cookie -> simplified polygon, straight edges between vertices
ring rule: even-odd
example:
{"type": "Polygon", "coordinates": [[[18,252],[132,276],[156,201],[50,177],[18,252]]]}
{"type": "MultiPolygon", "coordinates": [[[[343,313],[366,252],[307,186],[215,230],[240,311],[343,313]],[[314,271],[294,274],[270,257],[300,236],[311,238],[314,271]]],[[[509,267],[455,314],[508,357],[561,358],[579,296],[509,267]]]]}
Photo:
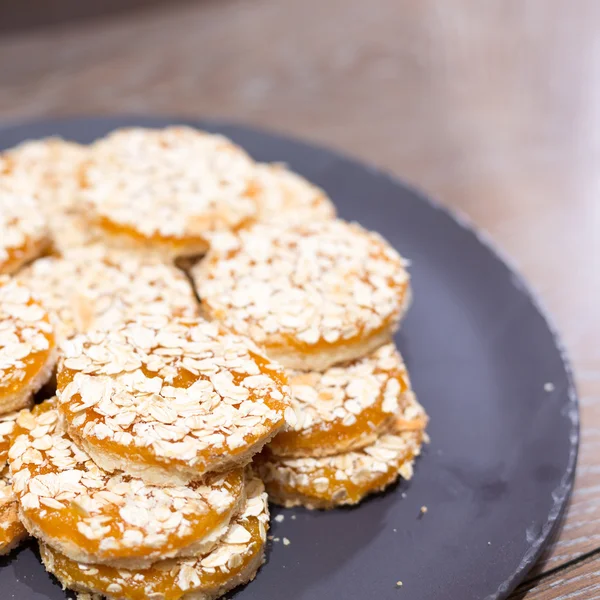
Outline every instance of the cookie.
{"type": "Polygon", "coordinates": [[[81,192],[90,208],[90,216],[106,243],[133,250],[144,251],[152,250],[171,257],[197,255],[207,251],[210,236],[216,231],[236,230],[254,220],[257,214],[255,196],[257,192],[252,160],[242,149],[223,136],[210,134],[185,127],[171,127],[161,130],[135,128],[118,130],[91,146],[90,158],[83,166],[81,176],[81,192]]]}
{"type": "Polygon", "coordinates": [[[359,449],[374,443],[379,435],[388,431],[396,424],[397,414],[408,402],[407,393],[410,389],[410,382],[403,361],[393,343],[388,343],[367,356],[350,363],[330,368],[324,372],[287,371],[291,390],[292,406],[296,414],[296,424],[276,436],[268,446],[272,454],[283,457],[311,457],[328,456],[359,449]]]}
{"type": "Polygon", "coordinates": [[[293,421],[294,413],[289,407],[289,389],[282,369],[271,362],[247,339],[222,331],[218,325],[199,319],[156,318],[131,322],[107,332],[91,332],[64,343],[57,378],[57,394],[70,436],[104,469],[111,472],[118,469],[152,483],[184,483],[201,478],[207,472],[221,470],[246,463],[284,426],[284,415],[293,421]]]}
{"type": "Polygon", "coordinates": [[[20,413],[11,413],[0,418],[0,556],[5,555],[18,546],[27,536],[27,532],[19,519],[17,499],[13,492],[11,476],[7,464],[9,448],[12,442],[13,432],[15,428],[15,421],[20,413]]]}
{"type": "Polygon", "coordinates": [[[28,536],[27,531],[22,524],[19,518],[18,509],[18,504],[12,488],[11,479],[6,469],[0,473],[0,556],[6,555],[19,546],[28,536]]]}
{"type": "Polygon", "coordinates": [[[233,236],[222,236],[215,240],[207,257],[191,271],[206,317],[220,322],[236,333],[250,337],[273,359],[292,369],[323,371],[335,364],[354,360],[371,352],[391,338],[409,302],[409,280],[402,257],[379,236],[355,224],[334,220],[288,228],[259,225],[233,236]]]}
{"type": "Polygon", "coordinates": [[[417,431],[397,434],[384,434],[372,445],[360,450],[327,457],[278,459],[269,457],[257,462],[257,472],[264,481],[270,500],[275,503],[286,507],[301,506],[311,509],[330,509],[339,506],[357,504],[368,495],[382,490],[394,482],[401,476],[408,481],[411,477],[414,458],[419,455],[422,437],[417,431]]]}
{"type": "Polygon", "coordinates": [[[3,471],[7,463],[9,450],[14,438],[15,421],[23,414],[19,411],[0,416],[0,471],[3,471]]]}
{"type": "Polygon", "coordinates": [[[209,477],[201,483],[184,486],[153,486],[119,472],[112,474],[102,471],[67,435],[59,417],[56,400],[52,399],[39,405],[18,420],[9,456],[14,490],[19,500],[21,521],[33,536],[75,561],[99,563],[128,568],[145,568],[160,559],[195,555],[210,551],[225,534],[233,516],[239,512],[245,500],[245,477],[243,469],[209,477]]]}
{"type": "Polygon", "coordinates": [[[43,212],[48,215],[69,210],[78,203],[78,180],[80,167],[87,154],[87,147],[56,137],[26,141],[4,152],[2,156],[3,172],[25,181],[35,189],[40,198],[43,212]]]}
{"type": "Polygon", "coordinates": [[[151,315],[181,317],[195,317],[198,313],[198,303],[187,277],[177,268],[149,255],[134,255],[119,251],[114,251],[96,245],[67,251],[62,257],[48,257],[40,259],[19,273],[18,279],[33,291],[53,317],[56,334],[59,342],[94,328],[110,328],[138,315],[151,315]]]}
{"type": "Polygon", "coordinates": [[[258,163],[255,168],[256,175],[260,190],[257,196],[259,222],[266,223],[294,225],[332,219],[336,217],[336,210],[331,200],[324,191],[299,175],[279,164],[258,163]]]}
{"type": "Polygon", "coordinates": [[[249,484],[247,490],[248,499],[242,514],[235,519],[222,542],[211,553],[191,559],[175,559],[158,563],[145,570],[132,571],[100,565],[78,563],[67,558],[43,543],[40,544],[40,554],[46,569],[56,577],[64,587],[83,593],[99,594],[110,600],[210,600],[218,598],[228,591],[253,579],[264,560],[264,548],[269,517],[266,493],[260,480],[254,479],[249,484]]]}
{"type": "Polygon", "coordinates": [[[4,170],[30,187],[39,200],[39,208],[45,219],[55,252],[60,253],[70,248],[88,245],[95,241],[96,236],[84,217],[84,207],[80,197],[79,180],[81,166],[87,155],[87,147],[55,137],[38,140],[27,141],[5,152],[2,156],[4,170]]]}
{"type": "Polygon", "coordinates": [[[56,361],[55,339],[48,314],[34,298],[28,288],[6,277],[0,276],[0,414],[5,414],[29,405],[33,396],[51,377],[56,361]]]}
{"type": "Polygon", "coordinates": [[[44,253],[50,247],[50,238],[46,221],[41,213],[39,201],[30,187],[17,183],[10,177],[1,175],[2,163],[0,158],[0,275],[15,273],[24,265],[44,253]]]}
{"type": "Polygon", "coordinates": [[[368,495],[383,490],[401,477],[407,481],[412,477],[414,460],[420,453],[421,445],[427,438],[424,430],[427,424],[427,415],[410,390],[406,395],[405,407],[399,412],[392,432],[381,435],[374,443],[364,448],[331,456],[294,458],[281,458],[274,456],[267,448],[255,462],[256,473],[263,479],[271,501],[286,507],[302,505],[310,509],[328,509],[343,505],[357,504],[368,495]]]}
{"type": "Polygon", "coordinates": [[[100,237],[94,228],[91,227],[87,219],[81,211],[77,209],[73,209],[68,212],[60,214],[55,214],[48,217],[48,225],[52,240],[52,244],[50,254],[54,256],[63,256],[67,253],[90,246],[96,245],[101,243],[100,237]]]}

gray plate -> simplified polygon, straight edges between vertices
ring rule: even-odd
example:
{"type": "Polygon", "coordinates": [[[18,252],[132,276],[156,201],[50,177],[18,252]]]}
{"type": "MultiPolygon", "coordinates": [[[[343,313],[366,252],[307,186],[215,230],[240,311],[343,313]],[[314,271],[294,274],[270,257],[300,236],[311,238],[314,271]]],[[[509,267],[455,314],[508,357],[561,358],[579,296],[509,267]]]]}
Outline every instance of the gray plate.
{"type": "MultiPolygon", "coordinates": [[[[418,462],[414,478],[353,508],[326,512],[288,510],[282,523],[273,522],[271,534],[291,540],[289,547],[275,541],[268,550],[268,561],[252,584],[234,594],[237,600],[299,600],[376,599],[476,600],[505,598],[531,567],[556,528],[571,492],[578,446],[578,414],[576,393],[560,341],[522,281],[481,237],[444,210],[385,174],[323,149],[243,127],[212,122],[190,122],[194,125],[227,134],[259,160],[288,162],[291,167],[326,189],[337,205],[340,214],[384,235],[403,255],[411,259],[415,301],[396,340],[407,362],[417,395],[431,416],[429,431],[432,441],[418,462]],[[419,518],[419,508],[427,505],[428,512],[419,518]],[[546,382],[553,383],[553,391],[545,391],[546,382]]],[[[165,126],[182,120],[134,117],[82,119],[33,123],[0,129],[0,149],[27,139],[57,134],[86,143],[119,126],[165,126]]],[[[30,546],[6,559],[0,569],[0,598],[24,600],[61,600],[66,596],[44,570],[30,546]]]]}

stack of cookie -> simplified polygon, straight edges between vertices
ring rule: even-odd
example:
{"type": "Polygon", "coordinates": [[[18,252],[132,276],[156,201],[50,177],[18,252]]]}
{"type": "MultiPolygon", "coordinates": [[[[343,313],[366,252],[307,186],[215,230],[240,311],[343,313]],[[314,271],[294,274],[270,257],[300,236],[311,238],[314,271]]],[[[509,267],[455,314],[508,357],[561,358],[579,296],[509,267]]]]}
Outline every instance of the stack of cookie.
{"type": "Polygon", "coordinates": [[[326,193],[279,164],[258,164],[227,138],[183,127],[159,130],[129,129],[114,132],[88,147],[53,139],[24,144],[0,155],[0,416],[0,536],[0,554],[11,549],[29,533],[39,540],[42,561],[66,588],[115,600],[214,598],[253,578],[262,561],[268,520],[265,487],[274,503],[324,509],[357,502],[401,477],[408,479],[425,436],[426,415],[414,397],[404,363],[391,340],[410,301],[410,285],[403,259],[378,235],[338,219],[326,193]],[[28,411],[42,385],[44,401],[28,411]],[[194,266],[184,274],[181,259],[194,266]]]}
{"type": "Polygon", "coordinates": [[[0,543],[0,555],[6,554],[20,543],[26,536],[26,532],[18,517],[17,504],[12,489],[12,483],[7,463],[10,442],[19,410],[31,405],[33,396],[51,377],[56,361],[57,350],[53,333],[48,314],[32,296],[28,289],[4,275],[0,275],[0,543]]]}
{"type": "Polygon", "coordinates": [[[145,316],[105,330],[95,330],[63,342],[57,377],[57,396],[17,416],[9,460],[20,517],[27,530],[39,540],[42,559],[46,567],[68,588],[115,598],[166,598],[213,597],[253,578],[262,561],[269,514],[263,484],[245,469],[251,459],[283,426],[285,411],[289,409],[287,388],[282,370],[268,361],[248,340],[221,330],[219,326],[196,318],[145,316]]]}
{"type": "Polygon", "coordinates": [[[211,134],[184,127],[173,127],[160,130],[132,128],[114,132],[91,146],[80,170],[80,186],[76,195],[86,208],[85,218],[99,240],[106,245],[137,252],[156,253],[165,259],[201,256],[209,248],[212,235],[217,232],[240,230],[258,221],[276,220],[297,222],[330,218],[334,213],[333,206],[323,191],[280,166],[255,163],[244,150],[223,136],[211,134]]]}
{"type": "Polygon", "coordinates": [[[413,460],[419,453],[427,420],[411,389],[405,366],[391,339],[410,300],[409,278],[402,259],[382,238],[359,227],[336,219],[292,227],[258,226],[214,240],[208,256],[191,271],[207,318],[221,322],[230,330],[249,337],[288,369],[296,422],[271,443],[256,465],[272,500],[286,506],[302,505],[312,508],[327,508],[359,502],[365,495],[382,489],[400,476],[411,478],[413,460]]]}
{"type": "Polygon", "coordinates": [[[0,155],[0,273],[15,272],[24,264],[42,254],[51,243],[55,253],[97,244],[139,253],[154,254],[165,260],[200,255],[206,251],[215,232],[238,230],[257,222],[280,223],[314,222],[335,217],[335,208],[324,191],[279,164],[255,163],[244,150],[225,137],[181,126],[174,126],[159,130],[136,128],[117,130],[88,147],[55,138],[26,142],[0,155]]]}

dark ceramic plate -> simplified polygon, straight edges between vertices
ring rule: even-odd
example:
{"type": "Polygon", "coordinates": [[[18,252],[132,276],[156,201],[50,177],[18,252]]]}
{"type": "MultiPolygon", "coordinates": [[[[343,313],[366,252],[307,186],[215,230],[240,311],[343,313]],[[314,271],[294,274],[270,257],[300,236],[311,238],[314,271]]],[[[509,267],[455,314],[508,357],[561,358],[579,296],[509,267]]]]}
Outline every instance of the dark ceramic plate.
{"type": "MultiPolygon", "coordinates": [[[[330,193],[342,216],[383,234],[411,263],[415,300],[397,340],[408,366],[418,397],[431,416],[429,431],[432,440],[417,464],[414,479],[368,500],[356,508],[324,512],[274,509],[286,516],[282,523],[272,521],[272,535],[292,541],[289,546],[275,541],[268,550],[268,560],[253,583],[236,593],[236,600],[266,600],[284,597],[290,600],[389,600],[488,600],[505,598],[526,573],[554,533],[571,491],[578,445],[577,397],[560,341],[522,281],[483,239],[455,217],[392,178],[340,155],[299,142],[242,127],[212,122],[193,122],[188,124],[227,134],[261,161],[284,161],[330,193]],[[421,506],[428,506],[428,512],[420,517],[421,506]]],[[[77,119],[35,123],[0,129],[0,147],[8,147],[26,139],[57,135],[86,143],[122,125],[164,126],[181,120],[134,118],[77,119]]],[[[65,595],[40,564],[34,551],[28,546],[5,560],[0,569],[0,598],[22,600],[63,599],[65,595]]]]}

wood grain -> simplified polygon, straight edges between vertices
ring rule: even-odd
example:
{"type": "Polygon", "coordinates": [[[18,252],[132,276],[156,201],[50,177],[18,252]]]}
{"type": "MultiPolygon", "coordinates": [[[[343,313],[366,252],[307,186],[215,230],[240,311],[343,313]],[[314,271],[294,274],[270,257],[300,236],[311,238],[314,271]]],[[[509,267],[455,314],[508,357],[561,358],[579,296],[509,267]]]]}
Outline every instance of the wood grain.
{"type": "MultiPolygon", "coordinates": [[[[0,120],[55,115],[107,113],[153,113],[224,117],[291,133],[336,147],[395,172],[468,217],[485,230],[533,285],[561,331],[573,360],[582,399],[582,445],[575,493],[561,536],[531,576],[539,577],[569,564],[600,546],[600,468],[596,460],[600,439],[600,326],[597,305],[600,294],[600,77],[600,54],[597,39],[600,5],[596,0],[457,0],[448,3],[441,0],[303,0],[271,1],[218,0],[180,4],[93,21],[0,37],[0,120]]],[[[543,578],[526,599],[569,597],[574,582],[545,587],[543,578]]],[[[576,598],[599,598],[600,592],[587,590],[576,598]]]]}
{"type": "Polygon", "coordinates": [[[570,565],[536,581],[522,586],[511,596],[510,600],[585,600],[600,598],[600,554],[593,555],[574,564],[570,565]]]}

